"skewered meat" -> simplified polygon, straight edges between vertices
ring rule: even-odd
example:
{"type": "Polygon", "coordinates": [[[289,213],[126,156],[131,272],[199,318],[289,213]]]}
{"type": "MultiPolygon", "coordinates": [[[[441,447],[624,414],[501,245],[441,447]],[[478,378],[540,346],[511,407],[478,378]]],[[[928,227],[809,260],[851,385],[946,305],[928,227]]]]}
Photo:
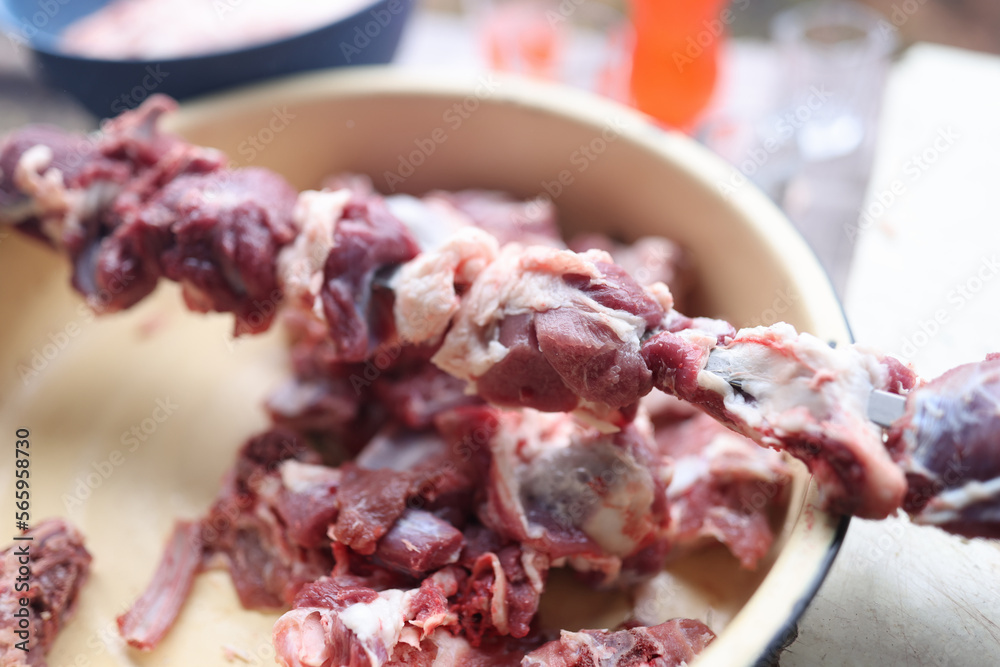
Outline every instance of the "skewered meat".
{"type": "Polygon", "coordinates": [[[720,340],[712,333],[693,328],[658,333],[643,346],[643,354],[653,372],[655,386],[699,406],[728,427],[768,446],[782,449],[807,463],[816,478],[828,508],[868,518],[884,518],[899,509],[906,491],[906,480],[882,442],[882,430],[866,418],[867,399],[874,388],[900,393],[915,385],[915,376],[884,359],[855,347],[833,349],[809,334],[800,334],[784,323],[771,326],[746,329],[720,340]]]}
{"type": "MultiPolygon", "coordinates": [[[[554,235],[552,208],[477,192],[382,198],[355,178],[345,190],[294,194],[284,180],[264,170],[227,170],[220,155],[157,132],[155,121],[171,104],[158,97],[90,143],[52,130],[24,129],[0,146],[0,220],[47,240],[73,260],[75,285],[103,313],[128,307],[150,292],[161,275],[180,282],[190,308],[234,312],[237,334],[265,330],[279,311],[291,329],[294,378],[269,404],[274,420],[362,451],[355,462],[326,468],[295,430],[273,429],[248,443],[205,520],[180,524],[149,590],[119,622],[131,644],[149,649],[167,632],[197,571],[220,563],[228,568],[245,607],[294,607],[275,628],[280,657],[288,664],[425,664],[457,654],[506,662],[533,650],[532,624],[549,567],[567,565],[603,586],[657,571],[672,548],[710,536],[727,544],[745,567],[753,567],[771,544],[767,501],[780,496],[785,464],[701,417],[654,433],[640,402],[654,387],[697,406],[730,430],[806,461],[831,509],[878,519],[905,507],[921,519],[967,535],[987,535],[995,524],[996,475],[987,430],[962,450],[958,443],[975,429],[957,419],[933,433],[926,420],[941,392],[986,381],[1000,385],[992,362],[955,372],[921,390],[913,372],[894,360],[852,346],[836,350],[783,324],[737,331],[726,322],[680,315],[664,279],[681,285],[678,258],[650,263],[653,241],[633,252],[597,239],[637,273],[634,278],[604,250],[568,251],[554,235]],[[881,431],[865,418],[872,389],[911,395],[910,412],[885,446],[881,431]],[[941,463],[957,447],[961,461],[981,464],[984,477],[947,479],[941,463]],[[752,494],[763,485],[773,492],[759,505],[752,494]]],[[[526,656],[524,664],[681,664],[712,640],[711,632],[695,622],[679,621],[648,628],[570,633],[526,656]]],[[[981,422],[997,402],[991,392],[968,392],[964,400],[981,422]]]]}
{"type": "Polygon", "coordinates": [[[482,398],[494,404],[511,407],[528,407],[551,412],[578,411],[620,426],[633,413],[636,402],[652,388],[651,374],[640,354],[642,337],[658,325],[664,314],[664,305],[629,278],[605,253],[593,250],[583,254],[537,246],[523,247],[516,244],[506,246],[466,292],[433,363],[455,377],[468,380],[482,398]]]}
{"type": "Polygon", "coordinates": [[[606,251],[611,255],[615,263],[621,267],[641,285],[646,287],[661,283],[667,286],[674,300],[676,307],[682,310],[694,286],[693,267],[687,252],[679,245],[663,237],[642,237],[629,244],[617,242],[603,235],[591,233],[578,236],[572,239],[569,245],[570,249],[579,252],[594,249],[606,251]]]}

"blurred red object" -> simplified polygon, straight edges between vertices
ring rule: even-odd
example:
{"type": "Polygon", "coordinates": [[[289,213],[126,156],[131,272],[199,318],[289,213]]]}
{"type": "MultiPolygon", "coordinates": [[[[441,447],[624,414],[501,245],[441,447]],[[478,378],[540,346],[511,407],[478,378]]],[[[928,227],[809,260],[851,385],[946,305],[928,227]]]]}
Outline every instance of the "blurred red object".
{"type": "Polygon", "coordinates": [[[631,80],[631,92],[635,107],[672,127],[687,131],[691,130],[710,101],[716,82],[720,47],[735,13],[727,7],[729,0],[629,0],[635,33],[631,80]]]}
{"type": "Polygon", "coordinates": [[[518,72],[541,78],[554,79],[558,77],[557,67],[564,47],[563,23],[553,20],[546,13],[551,10],[547,3],[530,0],[510,0],[494,3],[489,17],[484,26],[484,39],[490,66],[495,69],[518,72]]]}

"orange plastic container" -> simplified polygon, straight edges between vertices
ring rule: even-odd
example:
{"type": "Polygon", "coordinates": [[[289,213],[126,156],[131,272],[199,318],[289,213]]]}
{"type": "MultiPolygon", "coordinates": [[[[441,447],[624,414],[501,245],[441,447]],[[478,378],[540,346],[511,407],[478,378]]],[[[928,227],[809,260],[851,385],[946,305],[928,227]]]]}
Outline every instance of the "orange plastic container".
{"type": "Polygon", "coordinates": [[[636,107],[670,126],[684,130],[691,130],[710,101],[716,82],[720,46],[735,15],[733,10],[728,8],[728,0],[629,0],[635,32],[631,80],[631,94],[636,107]]]}

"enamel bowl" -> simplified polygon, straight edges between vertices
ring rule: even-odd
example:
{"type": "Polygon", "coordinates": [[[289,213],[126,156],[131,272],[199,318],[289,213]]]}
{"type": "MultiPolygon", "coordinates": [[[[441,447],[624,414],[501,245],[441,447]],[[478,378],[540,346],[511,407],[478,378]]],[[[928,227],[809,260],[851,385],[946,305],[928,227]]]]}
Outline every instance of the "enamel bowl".
{"type": "MultiPolygon", "coordinates": [[[[826,340],[849,344],[850,333],[830,284],[806,245],[782,214],[752,186],[720,187],[740,182],[733,170],[686,137],[658,129],[635,111],[581,92],[505,78],[449,81],[383,69],[305,75],[188,103],[166,122],[189,140],[226,150],[238,166],[265,166],[281,172],[298,188],[317,187],[324,175],[346,171],[367,173],[381,191],[421,193],[430,189],[493,188],[528,197],[546,193],[554,199],[566,232],[596,230],[627,238],[659,233],[681,242],[692,252],[699,284],[688,313],[724,317],[741,326],[785,320],[826,340]],[[276,106],[284,115],[282,130],[262,135],[273,123],[276,106]]],[[[0,433],[28,427],[33,439],[34,517],[65,515],[83,529],[95,557],[92,578],[82,594],[81,608],[55,646],[50,663],[101,666],[186,664],[196,654],[201,665],[228,665],[235,655],[253,665],[274,663],[269,631],[275,616],[241,609],[224,571],[201,575],[176,627],[157,651],[145,656],[122,646],[113,623],[149,580],[173,521],[203,514],[243,439],[266,425],[260,402],[286,371],[280,335],[232,340],[230,317],[187,314],[174,285],[161,285],[154,296],[130,312],[95,320],[68,286],[68,268],[45,248],[10,234],[0,245],[0,318],[0,433]]],[[[797,467],[787,511],[776,519],[779,539],[755,572],[745,571],[720,547],[671,564],[671,584],[646,612],[662,618],[685,616],[707,620],[719,637],[697,661],[698,667],[748,667],[773,658],[826,575],[848,523],[817,508],[815,487],[803,466],[797,467]]],[[[540,613],[545,626],[571,629],[614,626],[630,612],[630,600],[621,593],[585,591],[556,577],[540,613]]],[[[0,506],[5,512],[13,494],[4,494],[0,506]]]]}
{"type": "MultiPolygon", "coordinates": [[[[77,55],[62,50],[58,36],[72,22],[103,7],[111,0],[0,0],[0,26],[14,42],[27,50],[40,77],[51,87],[68,92],[98,118],[111,117],[136,106],[155,91],[180,99],[289,74],[330,67],[384,64],[392,60],[414,5],[414,0],[353,0],[347,2],[342,16],[291,35],[245,46],[196,55],[167,58],[118,60],[77,55]]],[[[247,0],[211,0],[221,26],[247,0]]]]}

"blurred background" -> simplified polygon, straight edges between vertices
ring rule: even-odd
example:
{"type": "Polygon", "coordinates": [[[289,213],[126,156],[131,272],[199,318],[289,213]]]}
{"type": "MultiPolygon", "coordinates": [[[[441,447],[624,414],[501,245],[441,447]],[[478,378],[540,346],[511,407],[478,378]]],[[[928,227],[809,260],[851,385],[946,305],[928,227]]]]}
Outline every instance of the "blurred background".
{"type": "Polygon", "coordinates": [[[814,248],[840,293],[844,292],[857,233],[865,224],[864,200],[877,141],[882,98],[889,66],[911,43],[932,42],[987,53],[1000,53],[1000,3],[990,0],[421,0],[395,0],[371,10],[363,0],[340,0],[347,13],[361,6],[360,23],[303,39],[279,40],[275,47],[253,48],[255,41],[275,41],[266,31],[268,0],[227,0],[222,12],[196,17],[198,0],[157,5],[157,0],[124,0],[81,3],[85,7],[116,6],[118,24],[80,26],[80,3],[0,2],[8,39],[0,40],[0,131],[35,120],[83,129],[140,102],[155,89],[181,98],[284,73],[327,66],[392,61],[402,66],[465,74],[495,69],[582,87],[641,109],[663,126],[689,133],[736,167],[732,181],[719,186],[726,195],[752,182],[782,207],[814,248]],[[170,52],[169,40],[148,39],[145,35],[173,22],[184,26],[195,53],[170,52]],[[387,30],[370,17],[387,16],[388,7],[407,9],[387,30]],[[142,23],[150,23],[130,41],[122,35],[121,22],[142,23]],[[114,68],[116,58],[154,66],[151,70],[114,68]],[[139,90],[131,86],[133,79],[153,83],[139,90]],[[144,76],[164,68],[162,81],[144,76]],[[214,43],[225,56],[210,58],[214,43]],[[251,48],[240,50],[243,37],[251,48]]]}

